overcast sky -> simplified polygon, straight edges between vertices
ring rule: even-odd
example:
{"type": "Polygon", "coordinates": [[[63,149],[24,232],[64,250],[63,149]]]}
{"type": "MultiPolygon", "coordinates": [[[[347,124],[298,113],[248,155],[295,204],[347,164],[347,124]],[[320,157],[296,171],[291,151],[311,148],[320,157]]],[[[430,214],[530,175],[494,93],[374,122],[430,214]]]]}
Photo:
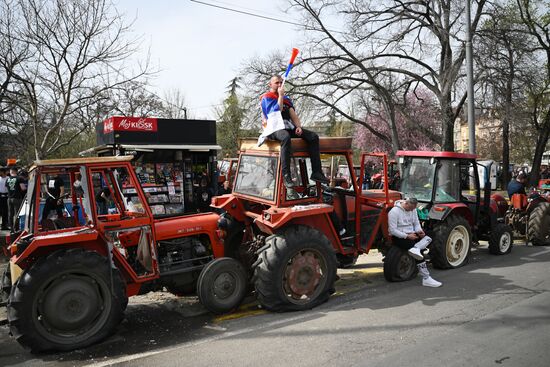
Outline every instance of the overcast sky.
{"type": "MultiPolygon", "coordinates": [[[[185,0],[181,1],[155,0],[115,0],[115,4],[119,12],[124,13],[129,19],[136,18],[133,29],[138,34],[143,36],[143,54],[150,47],[151,62],[162,69],[153,81],[154,87],[153,91],[162,96],[164,91],[173,88],[179,89],[184,93],[190,114],[196,118],[213,118],[213,105],[219,104],[223,101],[229,81],[237,75],[244,60],[257,55],[263,55],[274,49],[287,49],[290,57],[291,48],[297,43],[300,33],[296,31],[294,26],[227,11],[185,0]]],[[[285,1],[245,0],[204,0],[204,2],[251,12],[282,19],[291,20],[281,11],[285,5],[285,1]]]]}

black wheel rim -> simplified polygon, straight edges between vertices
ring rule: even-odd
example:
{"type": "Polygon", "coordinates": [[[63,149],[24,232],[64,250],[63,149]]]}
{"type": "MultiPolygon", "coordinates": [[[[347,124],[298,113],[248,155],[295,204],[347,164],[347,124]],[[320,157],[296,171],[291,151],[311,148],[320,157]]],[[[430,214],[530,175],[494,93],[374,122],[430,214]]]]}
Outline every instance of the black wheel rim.
{"type": "Polygon", "coordinates": [[[321,293],[325,287],[327,280],[327,262],[322,253],[315,249],[307,248],[299,251],[289,258],[283,272],[283,291],[286,299],[291,303],[301,305],[314,301],[321,293]]]}
{"type": "Polygon", "coordinates": [[[38,291],[33,304],[34,319],[38,332],[50,341],[60,344],[74,344],[84,341],[97,333],[104,325],[108,319],[111,307],[110,289],[103,280],[91,274],[82,274],[67,273],[57,275],[45,283],[38,291]]]}

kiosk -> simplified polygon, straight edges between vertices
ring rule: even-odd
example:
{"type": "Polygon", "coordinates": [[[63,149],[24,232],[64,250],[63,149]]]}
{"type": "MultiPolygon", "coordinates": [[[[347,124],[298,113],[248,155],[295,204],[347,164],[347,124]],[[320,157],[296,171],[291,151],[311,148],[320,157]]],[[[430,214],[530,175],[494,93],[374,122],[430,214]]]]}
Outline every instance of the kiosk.
{"type": "MultiPolygon", "coordinates": [[[[217,183],[216,156],[221,147],[216,143],[216,122],[212,120],[196,120],[126,117],[113,116],[96,125],[97,146],[80,154],[96,154],[100,156],[115,155],[134,155],[132,163],[155,217],[169,216],[211,211],[210,206],[211,197],[217,194],[218,187],[217,183]]],[[[94,182],[94,189],[101,189],[102,182],[94,182]]],[[[124,192],[131,197],[131,188],[125,189],[122,182],[124,192]]]]}

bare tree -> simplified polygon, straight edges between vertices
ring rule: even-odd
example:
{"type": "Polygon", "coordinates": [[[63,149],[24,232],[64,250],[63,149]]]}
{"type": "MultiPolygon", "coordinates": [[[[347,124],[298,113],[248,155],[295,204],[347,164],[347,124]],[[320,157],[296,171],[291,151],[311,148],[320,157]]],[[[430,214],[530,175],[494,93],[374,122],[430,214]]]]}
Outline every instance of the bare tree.
{"type": "Polygon", "coordinates": [[[20,32],[12,38],[24,40],[28,49],[28,57],[16,67],[17,80],[12,89],[12,104],[18,111],[20,117],[17,122],[0,115],[12,135],[31,132],[27,146],[31,144],[35,160],[50,156],[70,143],[96,119],[102,119],[107,105],[108,91],[144,77],[150,72],[148,62],[138,66],[135,72],[126,63],[136,50],[138,39],[126,39],[131,26],[114,8],[109,0],[20,0],[13,3],[16,16],[20,24],[20,32]]]}
{"type": "MultiPolygon", "coordinates": [[[[397,130],[395,124],[395,110],[405,103],[404,95],[421,85],[435,96],[438,102],[442,121],[441,134],[427,130],[424,132],[434,139],[439,139],[443,150],[454,150],[453,131],[454,123],[465,101],[466,93],[456,88],[465,57],[463,13],[463,2],[456,0],[423,0],[407,1],[387,0],[375,1],[367,0],[329,1],[291,0],[291,9],[300,11],[304,16],[304,23],[311,37],[307,54],[302,61],[306,77],[301,85],[310,89],[303,93],[324,103],[353,121],[366,125],[361,118],[350,116],[338,104],[361,95],[374,93],[384,105],[388,119],[392,125],[391,140],[395,150],[397,130]],[[340,23],[349,25],[345,32],[333,31],[325,20],[340,14],[340,23]]],[[[477,0],[475,4],[471,29],[474,33],[482,16],[486,0],[477,0]]],[[[399,108],[406,116],[407,108],[399,108]]]]}
{"type": "MultiPolygon", "coordinates": [[[[478,101],[478,105],[496,114],[502,124],[502,150],[495,150],[495,140],[486,140],[487,148],[502,157],[503,168],[502,184],[506,185],[510,179],[508,168],[510,163],[510,128],[514,123],[524,125],[525,121],[523,112],[526,101],[525,86],[527,81],[534,78],[541,60],[533,56],[537,47],[534,37],[528,35],[524,26],[521,22],[518,10],[515,3],[494,6],[492,17],[484,22],[479,31],[479,36],[475,51],[477,65],[481,73],[480,84],[482,92],[478,101]]],[[[478,143],[482,143],[481,138],[478,143]]]]}
{"type": "Polygon", "coordinates": [[[164,93],[163,98],[163,110],[162,117],[176,119],[188,119],[187,106],[185,96],[181,90],[177,89],[170,89],[164,93]]]}
{"type": "Polygon", "coordinates": [[[528,94],[532,102],[531,107],[531,124],[538,133],[530,178],[530,184],[534,186],[538,182],[543,153],[548,143],[550,135],[550,24],[548,20],[550,16],[550,5],[546,2],[535,0],[516,0],[519,10],[521,19],[527,28],[528,33],[536,39],[540,53],[544,66],[542,69],[542,78],[529,80],[528,94]]]}

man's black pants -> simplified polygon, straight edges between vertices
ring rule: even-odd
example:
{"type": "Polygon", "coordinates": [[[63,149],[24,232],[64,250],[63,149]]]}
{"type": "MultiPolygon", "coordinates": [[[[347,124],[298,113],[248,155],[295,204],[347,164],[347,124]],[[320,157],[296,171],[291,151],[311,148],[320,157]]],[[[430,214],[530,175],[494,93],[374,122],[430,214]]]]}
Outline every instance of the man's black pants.
{"type": "Polygon", "coordinates": [[[405,251],[409,250],[411,248],[415,245],[417,241],[415,240],[405,239],[392,236],[392,244],[395,245],[405,251]]]}
{"type": "Polygon", "coordinates": [[[1,222],[2,229],[7,229],[9,224],[8,213],[8,199],[7,194],[0,194],[0,215],[2,223],[1,222]]]}
{"type": "Polygon", "coordinates": [[[18,231],[19,229],[19,219],[17,216],[20,207],[23,200],[18,198],[8,198],[9,220],[9,225],[12,231],[18,231]]]}
{"type": "Polygon", "coordinates": [[[296,135],[295,130],[286,129],[277,131],[269,135],[269,139],[280,141],[281,143],[281,166],[283,175],[290,175],[290,169],[289,165],[291,152],[291,138],[302,138],[307,142],[313,173],[317,172],[322,173],[319,152],[319,138],[316,133],[302,128],[302,135],[296,135]]]}
{"type": "Polygon", "coordinates": [[[58,200],[50,197],[48,197],[45,202],[41,218],[42,220],[47,219],[51,211],[55,210],[58,217],[62,217],[63,215],[64,204],[63,203],[59,203],[58,200]]]}

